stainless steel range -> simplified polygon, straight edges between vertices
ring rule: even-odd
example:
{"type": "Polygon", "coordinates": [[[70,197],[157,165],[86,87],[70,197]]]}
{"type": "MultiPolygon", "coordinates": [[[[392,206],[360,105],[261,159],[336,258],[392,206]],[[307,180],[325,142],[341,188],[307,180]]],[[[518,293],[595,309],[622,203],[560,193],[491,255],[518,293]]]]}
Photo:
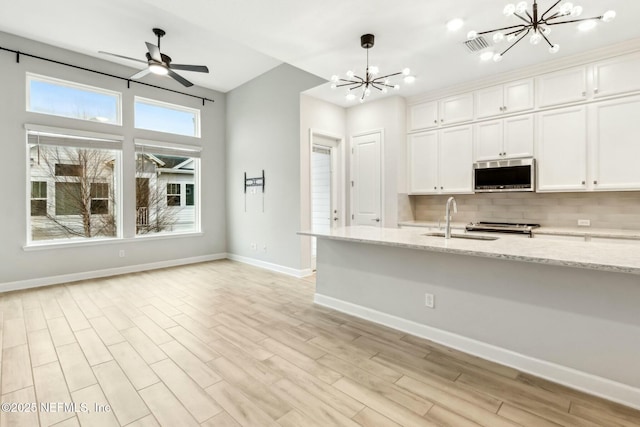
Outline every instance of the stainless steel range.
{"type": "Polygon", "coordinates": [[[466,231],[487,232],[512,233],[513,234],[523,234],[532,237],[532,230],[541,226],[538,224],[526,224],[495,222],[478,222],[476,223],[471,223],[466,226],[466,231]]]}

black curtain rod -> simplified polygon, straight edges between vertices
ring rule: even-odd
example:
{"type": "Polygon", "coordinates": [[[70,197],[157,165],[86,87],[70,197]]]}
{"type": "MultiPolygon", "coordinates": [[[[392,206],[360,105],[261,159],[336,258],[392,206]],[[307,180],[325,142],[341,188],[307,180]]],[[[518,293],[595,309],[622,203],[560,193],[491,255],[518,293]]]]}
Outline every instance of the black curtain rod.
{"type": "Polygon", "coordinates": [[[150,84],[133,80],[123,77],[99,71],[55,60],[42,57],[11,49],[5,48],[0,46],[0,50],[15,53],[16,55],[16,62],[20,63],[20,56],[24,56],[57,64],[105,76],[126,81],[127,83],[127,88],[130,88],[130,83],[133,82],[142,85],[179,94],[203,100],[202,101],[203,105],[205,105],[205,101],[216,102],[212,99],[187,93],[150,84]]]}

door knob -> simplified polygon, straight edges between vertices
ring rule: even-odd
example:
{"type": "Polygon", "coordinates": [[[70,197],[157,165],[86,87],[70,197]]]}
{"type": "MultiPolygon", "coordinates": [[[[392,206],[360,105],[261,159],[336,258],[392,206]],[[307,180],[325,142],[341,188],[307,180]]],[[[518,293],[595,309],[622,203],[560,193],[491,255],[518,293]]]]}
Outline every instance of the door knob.
{"type": "Polygon", "coordinates": [[[373,219],[373,221],[378,222],[380,222],[380,218],[377,218],[373,219]]]}
{"type": "Polygon", "coordinates": [[[334,221],[338,221],[339,218],[338,217],[334,217],[333,219],[334,221]]]}

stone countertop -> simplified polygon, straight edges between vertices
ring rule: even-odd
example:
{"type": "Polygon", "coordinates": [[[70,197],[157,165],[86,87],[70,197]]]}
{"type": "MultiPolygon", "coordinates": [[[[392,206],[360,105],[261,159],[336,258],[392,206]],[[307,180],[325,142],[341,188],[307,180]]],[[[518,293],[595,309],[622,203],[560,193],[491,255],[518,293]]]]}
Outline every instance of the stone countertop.
{"type": "MultiPolygon", "coordinates": [[[[581,227],[554,227],[542,226],[533,230],[533,235],[554,235],[565,236],[588,237],[613,238],[619,239],[640,240],[640,230],[603,229],[599,228],[581,227]]],[[[398,225],[404,227],[438,227],[438,222],[434,221],[402,221],[398,225]]],[[[452,229],[464,229],[467,223],[451,223],[452,229]]],[[[439,225],[444,229],[444,221],[439,225]]]]}
{"type": "MultiPolygon", "coordinates": [[[[613,243],[553,240],[549,239],[524,239],[505,238],[492,234],[499,239],[493,241],[473,240],[424,236],[422,231],[409,228],[382,228],[362,226],[355,226],[331,229],[304,231],[297,233],[301,235],[338,240],[399,247],[447,253],[476,256],[553,265],[574,267],[621,273],[640,274],[640,242],[638,247],[613,243]]],[[[454,231],[454,235],[463,233],[454,231]]]]}

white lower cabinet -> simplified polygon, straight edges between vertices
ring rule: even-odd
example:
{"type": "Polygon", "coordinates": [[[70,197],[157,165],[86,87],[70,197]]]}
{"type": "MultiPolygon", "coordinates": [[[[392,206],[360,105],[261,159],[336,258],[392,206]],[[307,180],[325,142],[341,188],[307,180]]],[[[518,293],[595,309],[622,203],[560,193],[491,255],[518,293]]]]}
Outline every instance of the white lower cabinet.
{"type": "Polygon", "coordinates": [[[541,192],[548,191],[582,191],[587,189],[587,164],[586,160],[587,144],[587,111],[585,106],[575,107],[543,112],[538,114],[537,120],[538,124],[538,133],[536,143],[536,151],[538,172],[537,177],[537,191],[541,192]]]}
{"type": "Polygon", "coordinates": [[[475,130],[475,161],[481,161],[514,158],[532,157],[534,145],[534,115],[524,115],[501,120],[481,123],[477,124],[475,130]]]}
{"type": "Polygon", "coordinates": [[[424,194],[443,194],[472,193],[472,126],[462,126],[438,131],[427,132],[410,135],[408,141],[409,194],[415,195],[424,194]]]}
{"type": "Polygon", "coordinates": [[[640,97],[634,97],[619,100],[604,102],[592,105],[591,110],[593,118],[590,131],[592,138],[592,155],[590,184],[594,190],[635,190],[640,189],[640,139],[640,97]]]}

